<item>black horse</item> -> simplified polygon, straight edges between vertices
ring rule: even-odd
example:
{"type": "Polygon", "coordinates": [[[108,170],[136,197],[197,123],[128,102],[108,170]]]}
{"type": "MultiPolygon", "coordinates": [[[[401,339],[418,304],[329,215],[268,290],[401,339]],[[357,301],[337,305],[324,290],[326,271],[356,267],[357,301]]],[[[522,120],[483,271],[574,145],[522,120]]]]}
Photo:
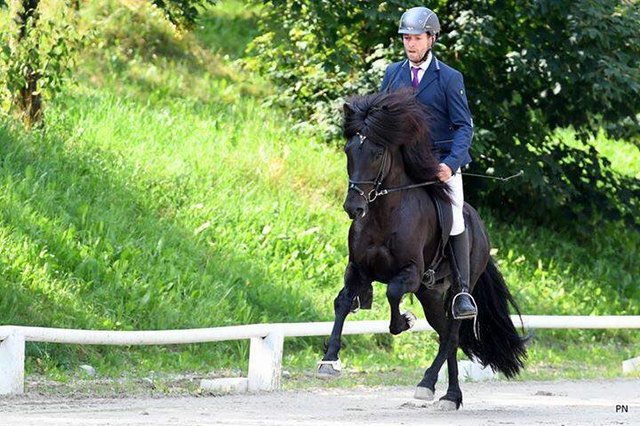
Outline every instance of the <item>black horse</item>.
{"type": "Polygon", "coordinates": [[[429,324],[439,333],[439,349],[436,357],[417,386],[415,398],[432,400],[439,371],[446,359],[448,367],[449,388],[440,401],[442,409],[458,409],[463,400],[458,380],[457,347],[461,348],[466,354],[510,378],[518,374],[526,358],[525,339],[519,335],[509,316],[509,304],[521,314],[490,254],[490,246],[486,230],[477,212],[467,203],[464,207],[464,216],[470,242],[470,287],[478,309],[477,323],[453,319],[450,310],[452,296],[459,282],[457,272],[450,247],[444,243],[449,233],[440,229],[446,225],[447,209],[436,206],[450,203],[446,185],[437,182],[438,163],[433,153],[428,131],[428,112],[410,90],[351,98],[344,106],[344,135],[346,139],[345,149],[350,186],[343,207],[353,221],[349,231],[349,261],[345,272],[344,287],[335,299],[335,322],[325,355],[318,368],[319,376],[333,376],[339,374],[339,354],[343,326],[348,313],[363,305],[370,307],[373,280],[387,284],[386,295],[391,309],[390,332],[395,335],[411,328],[415,320],[413,314],[400,312],[399,305],[404,294],[413,293],[421,303],[429,324]]]}

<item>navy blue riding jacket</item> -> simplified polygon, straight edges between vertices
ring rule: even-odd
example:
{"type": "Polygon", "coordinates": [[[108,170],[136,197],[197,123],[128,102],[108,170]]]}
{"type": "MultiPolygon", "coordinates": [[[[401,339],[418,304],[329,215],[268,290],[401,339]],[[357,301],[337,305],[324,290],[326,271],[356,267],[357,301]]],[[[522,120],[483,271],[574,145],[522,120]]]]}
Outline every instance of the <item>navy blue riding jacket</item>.
{"type": "MultiPolygon", "coordinates": [[[[473,135],[473,123],[467,100],[462,74],[458,71],[443,63],[433,56],[430,64],[416,89],[416,96],[418,100],[427,106],[431,115],[431,136],[436,154],[441,162],[447,165],[454,173],[460,168],[468,164],[471,160],[469,152],[473,135]]],[[[408,60],[390,64],[386,70],[381,86],[381,92],[386,90],[393,91],[405,87],[412,87],[410,65],[408,60]]]]}

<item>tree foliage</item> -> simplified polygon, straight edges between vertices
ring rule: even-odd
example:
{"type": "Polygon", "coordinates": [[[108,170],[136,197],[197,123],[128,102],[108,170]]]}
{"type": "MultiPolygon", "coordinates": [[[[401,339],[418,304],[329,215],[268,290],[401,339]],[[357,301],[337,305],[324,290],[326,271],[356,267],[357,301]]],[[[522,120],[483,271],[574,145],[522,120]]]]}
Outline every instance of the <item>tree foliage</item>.
{"type": "MultiPolygon", "coordinates": [[[[40,122],[44,116],[44,104],[61,91],[66,80],[70,80],[76,52],[88,39],[87,35],[92,30],[80,31],[78,17],[83,6],[78,0],[14,0],[10,5],[11,22],[0,26],[0,111],[13,112],[29,127],[40,122]]],[[[189,28],[194,24],[201,8],[209,4],[215,4],[216,0],[151,0],[176,27],[189,28]]],[[[6,6],[6,2],[0,0],[0,7],[6,6]]]]}
{"type": "MultiPolygon", "coordinates": [[[[477,204],[491,205],[506,212],[516,212],[543,221],[549,218],[595,223],[600,219],[625,219],[638,225],[640,192],[639,180],[617,176],[589,142],[591,136],[601,128],[615,129],[627,122],[626,130],[637,128],[640,110],[640,13],[638,3],[612,0],[440,1],[429,4],[439,15],[444,30],[434,50],[441,59],[463,72],[476,126],[472,170],[479,172],[494,170],[500,175],[521,169],[526,173],[519,181],[502,184],[470,179],[466,181],[468,197],[477,204]],[[572,148],[553,137],[557,128],[574,127],[585,148],[572,148]]],[[[330,137],[337,135],[340,116],[336,107],[346,95],[377,90],[385,65],[402,57],[401,45],[396,34],[398,20],[404,10],[416,4],[408,1],[349,1],[273,0],[268,2],[262,22],[262,35],[255,40],[251,48],[257,59],[255,65],[283,86],[277,96],[302,119],[330,137]]]]}
{"type": "Polygon", "coordinates": [[[68,13],[69,5],[62,1],[58,2],[57,8],[50,8],[44,17],[41,12],[41,0],[22,0],[13,2],[11,10],[14,21],[0,29],[0,95],[4,111],[14,111],[24,122],[29,127],[42,119],[44,101],[53,97],[61,88],[73,65],[73,52],[82,39],[75,27],[72,13],[68,13]]]}
{"type": "Polygon", "coordinates": [[[495,205],[518,210],[543,218],[551,212],[564,215],[568,220],[593,221],[624,217],[637,224],[640,194],[638,181],[613,174],[608,164],[589,143],[589,137],[605,124],[635,119],[640,110],[640,75],[640,40],[635,36],[640,28],[640,16],[637,5],[623,5],[618,1],[578,1],[506,2],[505,7],[497,9],[492,2],[454,3],[446,9],[451,27],[448,53],[454,63],[465,75],[475,103],[473,112],[480,128],[476,140],[479,168],[513,166],[525,170],[525,180],[509,185],[475,186],[482,191],[484,199],[496,200],[495,205]],[[569,147],[552,138],[554,129],[574,127],[587,148],[582,150],[569,147]]]}
{"type": "Polygon", "coordinates": [[[181,28],[189,28],[194,25],[201,9],[209,5],[215,4],[218,0],[152,0],[153,4],[163,10],[167,18],[175,25],[181,28]]]}

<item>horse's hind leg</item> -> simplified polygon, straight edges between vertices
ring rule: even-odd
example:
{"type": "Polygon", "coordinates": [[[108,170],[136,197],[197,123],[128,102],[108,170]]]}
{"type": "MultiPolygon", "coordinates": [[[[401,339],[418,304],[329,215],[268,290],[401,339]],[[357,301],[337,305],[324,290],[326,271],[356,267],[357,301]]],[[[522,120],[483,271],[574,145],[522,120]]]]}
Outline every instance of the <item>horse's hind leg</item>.
{"type": "Polygon", "coordinates": [[[457,410],[462,403],[462,392],[459,385],[459,378],[457,356],[457,343],[455,348],[447,359],[448,375],[448,387],[447,392],[440,400],[439,406],[443,410],[450,411],[457,410]]]}
{"type": "MultiPolygon", "coordinates": [[[[460,320],[450,320],[446,332],[440,337],[438,353],[431,365],[427,369],[422,380],[418,383],[415,395],[416,399],[425,399],[429,400],[433,399],[435,388],[439,372],[446,360],[455,355],[458,343],[458,334],[461,322],[460,320]]],[[[448,392],[444,399],[447,399],[448,392]]],[[[455,383],[457,386],[457,379],[455,383]]],[[[451,390],[451,381],[450,388],[451,390]]]]}
{"type": "Polygon", "coordinates": [[[318,375],[324,377],[336,376],[340,374],[341,367],[339,361],[339,352],[341,348],[341,336],[345,320],[350,311],[353,301],[357,295],[360,288],[364,285],[368,285],[372,282],[365,278],[354,264],[350,262],[345,272],[345,284],[334,301],[335,319],[331,335],[329,339],[326,352],[322,360],[318,366],[318,375]]]}
{"type": "Polygon", "coordinates": [[[443,399],[450,400],[449,396],[454,397],[456,390],[461,394],[458,383],[457,376],[457,370],[456,353],[458,345],[458,335],[461,321],[447,318],[444,310],[443,293],[422,287],[416,292],[416,296],[422,305],[429,323],[439,335],[439,347],[438,352],[433,362],[427,369],[422,380],[418,383],[415,394],[415,399],[432,400],[434,396],[436,383],[438,378],[438,374],[445,361],[448,361],[450,375],[455,371],[456,376],[455,380],[449,380],[449,388],[447,394],[443,399]],[[452,361],[455,365],[453,369],[450,366],[452,361]]]}

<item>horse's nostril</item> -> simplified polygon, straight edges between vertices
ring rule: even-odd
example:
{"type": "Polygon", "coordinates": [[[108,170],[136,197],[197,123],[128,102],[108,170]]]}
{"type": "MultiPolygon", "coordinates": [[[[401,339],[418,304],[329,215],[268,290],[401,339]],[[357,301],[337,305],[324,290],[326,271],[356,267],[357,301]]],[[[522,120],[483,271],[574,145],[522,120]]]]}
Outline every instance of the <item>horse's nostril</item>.
{"type": "Polygon", "coordinates": [[[365,213],[364,209],[362,208],[357,208],[355,212],[355,217],[358,218],[364,217],[365,213]]]}

